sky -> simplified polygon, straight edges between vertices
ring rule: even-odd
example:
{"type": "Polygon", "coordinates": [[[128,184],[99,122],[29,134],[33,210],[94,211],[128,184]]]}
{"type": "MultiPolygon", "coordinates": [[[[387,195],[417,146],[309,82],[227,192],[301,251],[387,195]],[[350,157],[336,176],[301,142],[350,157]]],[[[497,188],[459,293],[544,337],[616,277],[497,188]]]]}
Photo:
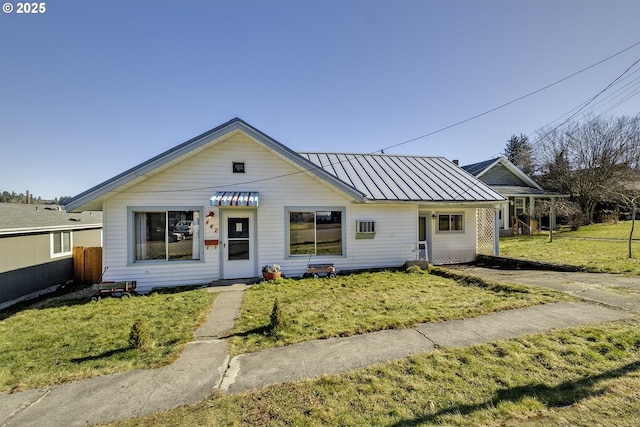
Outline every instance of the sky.
{"type": "Polygon", "coordinates": [[[640,54],[640,0],[323,0],[153,0],[47,0],[37,13],[18,13],[18,1],[4,0],[0,17],[0,191],[28,192],[46,199],[77,194],[237,116],[295,151],[370,153],[384,149],[386,153],[442,156],[465,165],[499,156],[511,135],[526,134],[535,145],[537,129],[558,125],[571,116],[577,121],[590,117],[640,114],[640,54]]]}

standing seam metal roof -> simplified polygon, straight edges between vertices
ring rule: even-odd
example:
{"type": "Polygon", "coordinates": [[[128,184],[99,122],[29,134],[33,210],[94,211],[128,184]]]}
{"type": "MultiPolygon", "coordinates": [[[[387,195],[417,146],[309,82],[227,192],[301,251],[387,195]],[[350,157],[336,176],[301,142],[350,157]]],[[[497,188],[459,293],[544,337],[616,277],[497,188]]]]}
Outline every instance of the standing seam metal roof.
{"type": "Polygon", "coordinates": [[[484,202],[501,201],[505,198],[485,184],[443,157],[376,154],[331,153],[301,152],[300,155],[365,194],[372,200],[403,201],[464,202],[484,202]]]}

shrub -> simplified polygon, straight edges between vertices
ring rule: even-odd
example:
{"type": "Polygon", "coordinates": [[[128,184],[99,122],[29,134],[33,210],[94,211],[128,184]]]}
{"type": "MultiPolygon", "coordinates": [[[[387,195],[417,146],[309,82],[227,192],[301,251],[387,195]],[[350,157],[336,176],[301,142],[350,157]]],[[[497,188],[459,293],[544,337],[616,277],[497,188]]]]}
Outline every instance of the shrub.
{"type": "Polygon", "coordinates": [[[146,319],[138,319],[131,328],[129,336],[129,344],[131,348],[139,349],[143,350],[152,347],[152,343],[149,325],[146,319]]]}
{"type": "Polygon", "coordinates": [[[283,326],[285,322],[284,314],[280,305],[277,298],[275,298],[272,310],[270,317],[270,321],[269,330],[270,334],[275,336],[277,333],[277,329],[283,326]]]}
{"type": "Polygon", "coordinates": [[[411,274],[421,274],[423,273],[423,269],[418,265],[411,265],[406,267],[405,272],[411,274]]]}

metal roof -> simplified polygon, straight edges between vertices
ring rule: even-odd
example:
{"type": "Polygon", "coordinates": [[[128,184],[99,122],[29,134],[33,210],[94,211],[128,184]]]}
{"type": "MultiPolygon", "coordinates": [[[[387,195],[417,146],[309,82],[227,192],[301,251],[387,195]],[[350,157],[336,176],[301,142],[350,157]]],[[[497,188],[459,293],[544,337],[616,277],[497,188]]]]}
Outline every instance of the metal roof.
{"type": "Polygon", "coordinates": [[[0,235],[10,235],[36,233],[64,230],[72,230],[98,228],[102,228],[102,212],[96,212],[68,213],[58,205],[32,204],[0,203],[0,235]]]}
{"type": "Polygon", "coordinates": [[[303,152],[299,154],[329,173],[366,195],[368,199],[378,201],[444,202],[488,202],[503,201],[504,197],[450,161],[442,157],[404,155],[303,152]]]}

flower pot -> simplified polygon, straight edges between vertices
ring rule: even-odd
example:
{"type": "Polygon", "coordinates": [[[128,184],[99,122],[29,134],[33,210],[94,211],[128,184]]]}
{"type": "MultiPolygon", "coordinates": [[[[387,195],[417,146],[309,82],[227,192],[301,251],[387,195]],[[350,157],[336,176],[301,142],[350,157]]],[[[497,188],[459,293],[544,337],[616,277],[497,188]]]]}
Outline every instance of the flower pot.
{"type": "Polygon", "coordinates": [[[272,280],[277,279],[281,277],[281,272],[263,272],[262,274],[264,279],[267,280],[272,280]]]}

